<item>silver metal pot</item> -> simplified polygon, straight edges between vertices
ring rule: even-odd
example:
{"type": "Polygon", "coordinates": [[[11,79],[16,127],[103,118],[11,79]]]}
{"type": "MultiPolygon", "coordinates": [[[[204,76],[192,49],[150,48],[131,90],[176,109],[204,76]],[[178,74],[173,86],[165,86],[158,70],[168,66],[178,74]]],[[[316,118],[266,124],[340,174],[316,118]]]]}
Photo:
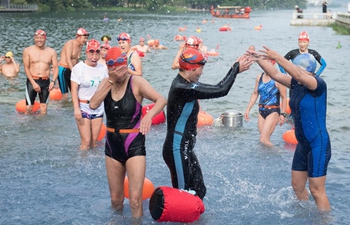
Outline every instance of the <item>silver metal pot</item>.
{"type": "Polygon", "coordinates": [[[233,110],[231,111],[227,111],[221,114],[222,120],[222,124],[226,127],[241,127],[243,124],[243,117],[242,113],[233,110]]]}

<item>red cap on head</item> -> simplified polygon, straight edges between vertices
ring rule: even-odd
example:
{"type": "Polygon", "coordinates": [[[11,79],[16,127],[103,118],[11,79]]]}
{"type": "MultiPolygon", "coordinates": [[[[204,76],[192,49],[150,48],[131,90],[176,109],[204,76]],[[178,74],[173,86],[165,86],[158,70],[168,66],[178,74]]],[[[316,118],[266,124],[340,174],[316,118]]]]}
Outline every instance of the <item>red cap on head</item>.
{"type": "Polygon", "coordinates": [[[307,32],[305,31],[304,31],[300,33],[298,39],[298,41],[305,41],[309,42],[309,36],[307,32]]]}
{"type": "Polygon", "coordinates": [[[202,40],[201,39],[196,37],[197,36],[191,36],[187,39],[186,43],[186,47],[192,47],[198,49],[200,43],[202,43],[202,40]]]}
{"type": "Polygon", "coordinates": [[[131,38],[129,34],[127,33],[122,33],[118,35],[117,40],[120,41],[126,41],[131,42],[131,38]]]}
{"type": "Polygon", "coordinates": [[[106,48],[104,49],[108,50],[112,47],[107,43],[104,44],[103,45],[102,43],[101,48],[106,48]]]}
{"type": "Polygon", "coordinates": [[[107,53],[105,57],[105,60],[108,67],[113,67],[127,65],[127,58],[126,54],[121,48],[117,47],[112,47],[107,53]]]}
{"type": "Polygon", "coordinates": [[[35,36],[40,36],[38,35],[46,37],[46,32],[42,30],[38,30],[35,32],[35,36]]]}
{"type": "Polygon", "coordinates": [[[189,70],[194,69],[199,67],[204,66],[207,61],[207,56],[200,51],[200,50],[193,48],[186,48],[182,53],[179,60],[179,64],[181,69],[185,70],[189,70]]]}
{"type": "Polygon", "coordinates": [[[139,41],[141,42],[142,40],[144,43],[145,39],[141,37],[139,41]]]}
{"type": "Polygon", "coordinates": [[[95,50],[100,50],[100,43],[96,40],[94,39],[92,39],[88,41],[86,45],[86,52],[91,51],[89,50],[97,51],[95,50]]]}
{"type": "Polygon", "coordinates": [[[79,28],[76,33],[76,36],[89,36],[89,33],[83,28],[79,28]]]}
{"type": "Polygon", "coordinates": [[[159,40],[157,39],[154,40],[154,45],[157,46],[159,45],[159,40]]]}

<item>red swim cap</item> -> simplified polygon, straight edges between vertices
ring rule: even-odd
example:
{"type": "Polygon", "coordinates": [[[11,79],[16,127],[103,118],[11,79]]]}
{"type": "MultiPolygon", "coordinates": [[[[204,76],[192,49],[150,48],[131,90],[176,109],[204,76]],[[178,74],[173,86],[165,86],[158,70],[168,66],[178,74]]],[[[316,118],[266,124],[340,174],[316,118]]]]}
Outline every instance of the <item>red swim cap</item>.
{"type": "Polygon", "coordinates": [[[127,33],[122,33],[118,35],[117,40],[118,41],[126,41],[131,42],[131,38],[129,34],[127,33]]]}
{"type": "Polygon", "coordinates": [[[181,69],[185,70],[189,70],[193,69],[198,68],[205,65],[207,61],[207,56],[200,51],[200,50],[193,48],[186,48],[182,53],[179,60],[179,64],[181,69]]]}
{"type": "Polygon", "coordinates": [[[105,60],[108,67],[115,67],[120,66],[127,65],[127,58],[126,54],[121,48],[117,47],[112,47],[107,53],[105,57],[105,60]]]}
{"type": "Polygon", "coordinates": [[[309,36],[307,32],[305,31],[304,31],[300,33],[298,39],[298,41],[305,41],[309,42],[309,36]]]}
{"type": "Polygon", "coordinates": [[[42,30],[38,30],[35,32],[35,36],[40,36],[38,35],[43,36],[46,38],[46,32],[42,30]]]}
{"type": "Polygon", "coordinates": [[[197,49],[199,48],[199,44],[203,42],[202,41],[201,39],[196,37],[197,36],[191,36],[187,39],[186,43],[186,47],[192,47],[197,49]]]}
{"type": "Polygon", "coordinates": [[[83,28],[79,28],[76,33],[76,36],[89,36],[89,33],[83,28]]]}
{"type": "Polygon", "coordinates": [[[100,50],[100,44],[97,40],[93,39],[92,39],[88,41],[86,45],[86,52],[89,52],[90,50],[95,51],[100,50]]]}

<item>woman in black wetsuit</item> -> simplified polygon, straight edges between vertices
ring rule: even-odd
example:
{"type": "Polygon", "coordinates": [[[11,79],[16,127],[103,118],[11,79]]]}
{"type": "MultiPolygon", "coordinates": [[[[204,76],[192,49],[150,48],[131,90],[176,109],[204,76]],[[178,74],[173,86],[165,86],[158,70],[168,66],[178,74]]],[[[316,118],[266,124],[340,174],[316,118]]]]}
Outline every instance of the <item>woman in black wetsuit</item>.
{"type": "Polygon", "coordinates": [[[173,188],[176,188],[190,191],[191,190],[195,191],[198,196],[203,199],[206,193],[206,188],[204,184],[202,172],[197,158],[193,150],[195,143],[197,131],[197,118],[199,110],[199,106],[198,99],[208,99],[221,97],[227,95],[235,80],[237,74],[248,69],[251,64],[245,56],[238,59],[230,69],[227,74],[218,84],[214,85],[205,84],[198,82],[203,70],[207,58],[200,50],[192,48],[186,48],[182,53],[179,60],[180,70],[178,74],[173,81],[168,95],[167,116],[167,133],[163,148],[163,157],[170,170],[173,188]]]}

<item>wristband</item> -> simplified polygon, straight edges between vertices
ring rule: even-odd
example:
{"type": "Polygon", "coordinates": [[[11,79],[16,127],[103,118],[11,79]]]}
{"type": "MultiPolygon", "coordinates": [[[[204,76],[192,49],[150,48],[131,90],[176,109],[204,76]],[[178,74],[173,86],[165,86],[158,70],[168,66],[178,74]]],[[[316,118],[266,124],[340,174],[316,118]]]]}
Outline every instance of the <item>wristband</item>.
{"type": "Polygon", "coordinates": [[[282,116],[287,117],[287,113],[281,113],[282,116]]]}

